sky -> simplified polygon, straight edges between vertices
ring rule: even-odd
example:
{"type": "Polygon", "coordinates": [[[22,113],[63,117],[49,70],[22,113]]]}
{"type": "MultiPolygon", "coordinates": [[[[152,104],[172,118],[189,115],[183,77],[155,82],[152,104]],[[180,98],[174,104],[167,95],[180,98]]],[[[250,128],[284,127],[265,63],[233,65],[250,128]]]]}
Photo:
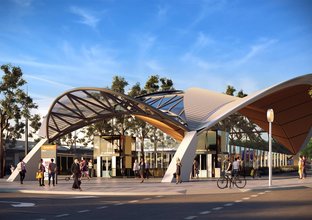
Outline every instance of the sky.
{"type": "Polygon", "coordinates": [[[138,82],[143,86],[150,75],[157,75],[171,79],[174,83],[175,89],[185,90],[191,87],[197,87],[224,93],[228,84],[249,94],[301,75],[312,73],[312,0],[145,0],[0,0],[0,64],[11,64],[22,68],[27,84],[28,93],[39,106],[38,110],[41,116],[45,115],[55,98],[67,91],[77,87],[106,87],[111,86],[113,76],[123,76],[129,83],[128,89],[138,82]]]}

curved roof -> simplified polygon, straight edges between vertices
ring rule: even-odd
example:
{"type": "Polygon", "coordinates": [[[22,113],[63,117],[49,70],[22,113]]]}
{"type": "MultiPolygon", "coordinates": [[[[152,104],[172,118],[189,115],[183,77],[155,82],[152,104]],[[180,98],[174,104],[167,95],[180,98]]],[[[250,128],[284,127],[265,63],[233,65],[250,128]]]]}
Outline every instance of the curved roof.
{"type": "MultiPolygon", "coordinates": [[[[39,132],[42,137],[46,137],[49,141],[53,141],[62,136],[68,133],[103,119],[104,118],[110,118],[118,115],[129,114],[146,121],[162,130],[178,140],[183,140],[184,132],[189,130],[184,124],[179,121],[175,114],[168,110],[168,114],[165,114],[161,111],[144,102],[116,92],[107,89],[86,87],[88,88],[77,88],[69,91],[56,98],[56,99],[52,104],[47,115],[44,120],[39,132]]],[[[169,99],[170,103],[181,100],[181,98],[174,98],[179,95],[171,94],[173,100],[169,99]]]]}
{"type": "Polygon", "coordinates": [[[236,112],[240,113],[248,118],[264,130],[268,132],[268,123],[266,117],[266,110],[272,108],[274,111],[275,118],[272,124],[272,134],[273,138],[286,147],[291,152],[295,154],[301,149],[301,147],[306,145],[312,135],[312,99],[309,95],[308,92],[312,84],[312,74],[307,74],[273,86],[242,98],[232,97],[222,94],[218,94],[214,92],[194,88],[186,91],[184,99],[185,107],[185,112],[189,120],[193,121],[191,129],[195,129],[199,131],[203,131],[207,130],[220,121],[230,115],[236,112]],[[203,102],[203,97],[207,101],[210,96],[210,102],[203,102]]]}
{"type": "Polygon", "coordinates": [[[222,94],[207,90],[196,88],[189,89],[184,92],[180,91],[174,91],[154,93],[134,98],[107,89],[97,88],[79,88],[68,91],[60,96],[53,102],[41,128],[40,134],[52,141],[65,134],[95,122],[115,115],[130,114],[147,122],[155,126],[180,141],[182,140],[186,131],[195,131],[202,132],[209,129],[214,125],[228,116],[236,112],[240,112],[266,131],[268,130],[268,124],[266,118],[266,111],[270,108],[274,109],[275,115],[272,132],[274,139],[281,143],[294,154],[298,152],[302,146],[306,144],[312,134],[312,99],[307,93],[312,84],[312,74],[307,74],[290,80],[265,89],[243,98],[239,98],[222,94]]]}

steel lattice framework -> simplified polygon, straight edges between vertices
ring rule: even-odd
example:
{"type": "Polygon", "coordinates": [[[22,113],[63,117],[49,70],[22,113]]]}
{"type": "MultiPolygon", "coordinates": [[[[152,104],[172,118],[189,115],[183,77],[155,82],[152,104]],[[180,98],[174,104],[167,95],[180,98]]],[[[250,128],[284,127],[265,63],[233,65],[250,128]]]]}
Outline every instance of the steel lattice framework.
{"type": "Polygon", "coordinates": [[[167,93],[161,93],[150,96],[146,95],[135,99],[130,97],[107,89],[95,88],[78,88],[63,94],[56,99],[52,105],[47,116],[44,121],[48,140],[53,141],[63,135],[85,126],[107,118],[122,115],[132,115],[148,122],[162,130],[172,135],[179,140],[183,139],[184,132],[188,130],[185,118],[183,104],[183,92],[179,91],[174,91],[167,93]]]}

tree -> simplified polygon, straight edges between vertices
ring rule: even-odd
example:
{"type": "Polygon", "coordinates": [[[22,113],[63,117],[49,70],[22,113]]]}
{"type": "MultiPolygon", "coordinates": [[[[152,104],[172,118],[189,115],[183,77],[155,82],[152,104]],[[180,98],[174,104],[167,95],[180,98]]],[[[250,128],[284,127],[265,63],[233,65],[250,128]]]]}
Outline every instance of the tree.
{"type": "MultiPolygon", "coordinates": [[[[153,142],[154,146],[154,156],[153,154],[154,162],[154,167],[156,164],[156,156],[157,146],[160,141],[161,137],[163,137],[163,132],[151,125],[150,125],[143,121],[139,121],[139,127],[138,131],[140,132],[136,135],[141,138],[141,153],[144,158],[144,138],[148,138],[153,142]]],[[[174,90],[173,83],[171,79],[163,78],[159,78],[159,76],[157,75],[153,75],[148,78],[144,87],[144,90],[141,89],[142,92],[152,93],[160,91],[167,91],[174,90]]],[[[132,88],[137,90],[135,91],[140,91],[137,87],[132,88]]]]}
{"type": "Polygon", "coordinates": [[[238,97],[242,98],[247,96],[248,95],[244,93],[243,90],[241,90],[237,93],[237,97],[238,97]]]}
{"type": "Polygon", "coordinates": [[[148,80],[147,80],[145,85],[144,88],[146,91],[146,93],[153,93],[159,91],[159,76],[157,75],[154,75],[150,76],[148,80]]]}
{"type": "Polygon", "coordinates": [[[111,90],[124,94],[125,92],[125,88],[128,84],[128,82],[123,78],[125,77],[115,76],[114,75],[112,83],[111,90]]]}
{"type": "Polygon", "coordinates": [[[228,85],[226,90],[225,94],[229,95],[234,96],[234,92],[237,90],[232,86],[228,85]]]}
{"type": "Polygon", "coordinates": [[[131,89],[128,93],[128,95],[132,97],[136,97],[143,94],[143,90],[141,89],[140,84],[138,81],[131,89]]]}
{"type": "Polygon", "coordinates": [[[170,79],[164,78],[160,78],[161,85],[160,88],[161,91],[170,91],[174,90],[173,83],[174,82],[170,79]]]}
{"type": "Polygon", "coordinates": [[[25,133],[25,124],[22,120],[27,120],[31,122],[29,126],[33,128],[33,132],[37,131],[40,126],[40,119],[39,115],[35,114],[31,114],[31,110],[37,108],[37,105],[33,101],[31,97],[24,91],[22,87],[27,83],[23,78],[23,74],[20,67],[11,66],[10,64],[6,64],[1,66],[1,70],[5,73],[2,77],[2,81],[0,83],[0,97],[1,95],[0,104],[0,178],[4,177],[5,171],[5,167],[4,142],[21,138],[21,135],[25,133]]]}
{"type": "Polygon", "coordinates": [[[312,137],[309,142],[305,148],[301,150],[300,154],[303,155],[305,155],[307,158],[312,159],[312,137]]]}

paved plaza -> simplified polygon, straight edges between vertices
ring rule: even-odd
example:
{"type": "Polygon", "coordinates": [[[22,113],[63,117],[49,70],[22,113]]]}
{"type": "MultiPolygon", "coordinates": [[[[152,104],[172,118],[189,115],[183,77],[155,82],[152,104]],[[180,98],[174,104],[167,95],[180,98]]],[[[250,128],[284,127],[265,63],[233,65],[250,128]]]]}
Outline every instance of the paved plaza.
{"type": "MultiPolygon", "coordinates": [[[[268,187],[268,176],[252,179],[251,177],[247,177],[247,184],[245,188],[239,189],[235,187],[231,188],[221,189],[217,187],[217,178],[205,179],[197,179],[181,183],[183,184],[167,183],[161,183],[161,178],[151,178],[141,183],[139,178],[102,178],[82,179],[82,191],[71,190],[73,180],[66,181],[64,176],[58,176],[58,183],[55,187],[47,185],[47,180],[44,187],[40,187],[37,181],[26,181],[21,185],[18,181],[12,182],[7,182],[5,178],[0,180],[0,192],[18,192],[23,193],[46,194],[75,195],[108,195],[112,196],[117,195],[127,196],[140,195],[192,195],[213,194],[233,192],[244,192],[252,190],[271,189],[282,188],[307,187],[312,188],[312,178],[309,174],[306,179],[299,179],[296,172],[291,173],[273,175],[272,187],[268,187]]],[[[311,171],[307,173],[311,174],[311,171]]]]}

